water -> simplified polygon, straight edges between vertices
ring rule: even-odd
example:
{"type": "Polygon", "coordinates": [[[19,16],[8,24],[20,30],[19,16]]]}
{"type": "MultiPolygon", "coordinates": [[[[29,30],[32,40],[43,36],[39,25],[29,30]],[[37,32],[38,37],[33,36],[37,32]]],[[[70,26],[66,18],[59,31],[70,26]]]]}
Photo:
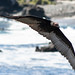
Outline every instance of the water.
{"type": "MultiPolygon", "coordinates": [[[[42,53],[44,52],[39,53],[41,52],[35,52],[35,47],[37,46],[41,46],[46,45],[51,41],[49,40],[48,40],[44,37],[39,34],[35,31],[33,30],[25,24],[18,22],[17,22],[13,20],[9,20],[2,18],[0,18],[0,28],[2,29],[4,26],[5,30],[1,30],[0,33],[0,49],[4,52],[0,53],[0,75],[74,75],[75,73],[74,71],[66,59],[67,58],[65,58],[58,52],[53,52],[55,53],[50,52],[42,53]]],[[[60,28],[66,36],[72,43],[75,50],[75,39],[74,41],[75,35],[75,26],[73,22],[75,21],[73,19],[72,22],[71,19],[69,22],[69,18],[66,22],[62,22],[59,20],[54,20],[58,22],[59,22],[61,28],[60,28]],[[71,24],[70,23],[70,22],[71,21],[71,24]]]]}

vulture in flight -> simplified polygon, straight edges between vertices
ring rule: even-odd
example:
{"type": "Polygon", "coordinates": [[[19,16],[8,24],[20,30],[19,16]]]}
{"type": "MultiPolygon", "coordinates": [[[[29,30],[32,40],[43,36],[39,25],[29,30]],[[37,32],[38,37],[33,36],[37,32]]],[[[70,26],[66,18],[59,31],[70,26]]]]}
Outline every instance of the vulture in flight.
{"type": "Polygon", "coordinates": [[[58,24],[54,24],[56,23],[50,20],[48,20],[41,18],[33,16],[3,16],[10,19],[14,19],[23,23],[24,23],[28,24],[31,28],[35,30],[40,34],[47,38],[47,39],[51,40],[54,45],[59,52],[65,57],[66,57],[66,58],[69,62],[73,69],[75,69],[75,55],[73,47],[71,43],[62,32],[59,27],[58,24]]]}

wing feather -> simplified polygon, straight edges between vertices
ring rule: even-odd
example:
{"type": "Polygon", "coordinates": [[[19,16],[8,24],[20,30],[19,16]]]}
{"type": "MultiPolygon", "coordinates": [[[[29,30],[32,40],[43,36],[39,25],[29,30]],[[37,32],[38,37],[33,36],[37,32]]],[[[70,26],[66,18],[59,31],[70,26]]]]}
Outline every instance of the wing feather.
{"type": "Polygon", "coordinates": [[[31,28],[33,28],[34,30],[39,31],[39,30],[42,30],[40,29],[40,26],[42,27],[43,26],[44,27],[44,25],[46,25],[48,23],[49,24],[51,23],[51,21],[45,19],[39,18],[39,17],[34,17],[34,16],[3,16],[10,19],[14,19],[20,22],[25,23],[25,24],[28,24],[31,28]],[[44,24],[44,25],[43,24],[44,24]]]}
{"type": "Polygon", "coordinates": [[[58,49],[58,50],[63,56],[67,58],[67,59],[71,65],[74,70],[75,68],[75,56],[74,55],[71,47],[69,47],[69,45],[64,42],[55,32],[54,34],[54,31],[50,33],[50,38],[54,45],[55,45],[56,49],[58,49]]]}

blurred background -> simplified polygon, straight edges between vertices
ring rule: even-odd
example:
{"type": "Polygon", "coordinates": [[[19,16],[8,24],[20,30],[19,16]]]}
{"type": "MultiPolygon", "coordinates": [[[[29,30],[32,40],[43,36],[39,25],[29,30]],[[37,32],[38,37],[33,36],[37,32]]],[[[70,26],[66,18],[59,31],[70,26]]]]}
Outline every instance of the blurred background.
{"type": "Polygon", "coordinates": [[[23,16],[28,15],[32,15],[42,17],[48,18],[47,19],[55,17],[59,17],[74,16],[75,14],[75,0],[1,0],[0,3],[0,15],[25,15],[23,16]]]}
{"type": "MultiPolygon", "coordinates": [[[[51,42],[51,40],[49,40],[39,34],[34,30],[30,28],[27,24],[24,24],[20,22],[11,19],[3,18],[5,17],[0,17],[0,75],[75,75],[75,71],[74,71],[69,63],[66,59],[66,58],[61,55],[51,42]]],[[[46,19],[51,20],[58,23],[60,27],[61,30],[65,35],[71,42],[75,51],[75,0],[0,0],[0,16],[26,16],[30,15],[35,16],[46,19]]]]}

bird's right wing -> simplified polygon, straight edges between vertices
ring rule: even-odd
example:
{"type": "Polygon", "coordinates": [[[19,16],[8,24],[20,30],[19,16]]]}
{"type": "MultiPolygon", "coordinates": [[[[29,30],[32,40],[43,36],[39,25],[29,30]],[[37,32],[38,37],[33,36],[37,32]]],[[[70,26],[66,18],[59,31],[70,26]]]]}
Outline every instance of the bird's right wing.
{"type": "Polygon", "coordinates": [[[29,16],[22,16],[24,17],[20,16],[10,16],[12,17],[8,17],[6,18],[14,19],[21,22],[28,24],[31,28],[35,30],[40,34],[47,38],[48,39],[52,41],[56,48],[61,54],[67,58],[73,68],[74,70],[75,68],[75,55],[73,47],[71,43],[62,32],[59,28],[52,25],[51,22],[53,21],[49,21],[45,19],[37,18],[39,17],[29,16]]]}

